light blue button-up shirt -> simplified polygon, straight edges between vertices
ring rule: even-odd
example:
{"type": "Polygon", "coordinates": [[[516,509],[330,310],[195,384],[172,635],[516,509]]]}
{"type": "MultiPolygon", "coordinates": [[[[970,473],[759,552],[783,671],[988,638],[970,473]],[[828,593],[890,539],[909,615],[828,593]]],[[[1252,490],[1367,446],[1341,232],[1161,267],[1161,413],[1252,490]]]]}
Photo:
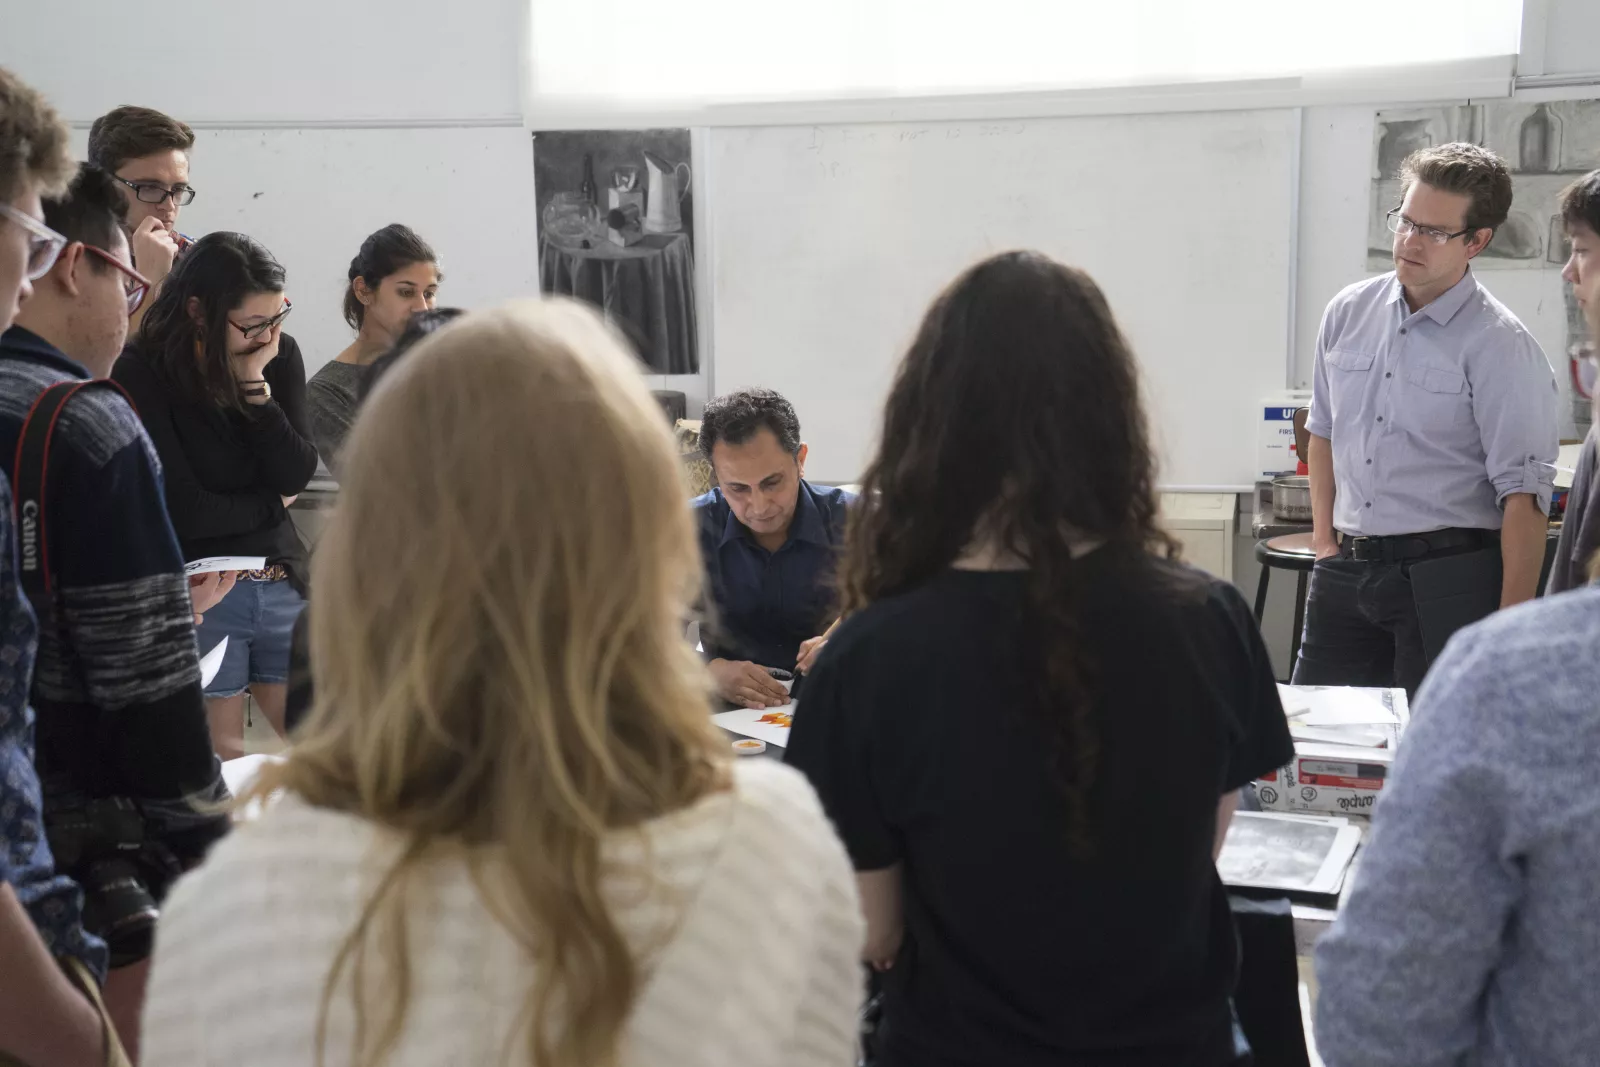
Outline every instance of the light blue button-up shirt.
{"type": "Polygon", "coordinates": [[[1316,1044],[1327,1067],[1594,1067],[1600,1047],[1600,922],[1595,889],[1600,882],[1600,717],[1594,713],[1600,684],[1600,589],[1585,589],[1503,610],[1454,636],[1421,689],[1411,722],[1377,804],[1359,872],[1333,930],[1317,944],[1316,1044]]]}
{"type": "Polygon", "coordinates": [[[1422,533],[1452,527],[1500,530],[1504,498],[1515,493],[1534,494],[1542,510],[1549,513],[1558,445],[1558,389],[1553,371],[1536,340],[1515,316],[1480,286],[1470,269],[1464,279],[1423,309],[1412,313],[1393,272],[1346,288],[1328,305],[1318,338],[1308,431],[1332,442],[1336,488],[1334,526],[1347,535],[1384,536],[1422,533]]]}

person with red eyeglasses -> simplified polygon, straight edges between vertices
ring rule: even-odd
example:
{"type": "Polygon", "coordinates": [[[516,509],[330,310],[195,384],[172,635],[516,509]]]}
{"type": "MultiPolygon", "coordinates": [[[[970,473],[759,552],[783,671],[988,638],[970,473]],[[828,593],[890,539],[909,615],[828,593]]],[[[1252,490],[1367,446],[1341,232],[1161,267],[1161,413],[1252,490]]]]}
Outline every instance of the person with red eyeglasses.
{"type": "Polygon", "coordinates": [[[131,266],[128,241],[118,221],[123,201],[110,176],[95,167],[81,167],[65,197],[49,206],[46,217],[62,232],[53,236],[58,250],[53,267],[35,283],[33,296],[21,309],[14,323],[58,350],[91,378],[108,378],[125,342],[130,315],[142,304],[151,283],[131,266]]]}

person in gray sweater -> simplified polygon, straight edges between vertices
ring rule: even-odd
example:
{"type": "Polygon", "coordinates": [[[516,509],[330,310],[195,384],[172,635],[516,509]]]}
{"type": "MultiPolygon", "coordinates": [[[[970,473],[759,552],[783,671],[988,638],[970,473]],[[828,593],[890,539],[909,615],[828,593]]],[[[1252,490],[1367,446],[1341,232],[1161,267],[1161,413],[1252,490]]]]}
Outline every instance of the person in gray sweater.
{"type": "Polygon", "coordinates": [[[369,235],[349,266],[343,311],[347,323],[358,333],[354,341],[308,380],[306,387],[312,436],[321,459],[336,479],[340,473],[339,454],[360,402],[362,384],[370,364],[393,347],[414,314],[434,309],[442,278],[433,249],[410,228],[396,222],[369,235]]]}
{"type": "MultiPolygon", "coordinates": [[[[1600,1013],[1594,1010],[1600,979],[1600,912],[1595,907],[1600,877],[1600,765],[1600,656],[1600,587],[1593,586],[1498,613],[1454,637],[1427,678],[1383,797],[1352,893],[1333,930],[1318,946],[1316,1041],[1326,1067],[1590,1066],[1600,1045],[1600,1013]]],[[[1593,172],[1564,193],[1562,208],[1574,251],[1564,274],[1574,285],[1592,334],[1600,339],[1600,171],[1593,172]]]]}

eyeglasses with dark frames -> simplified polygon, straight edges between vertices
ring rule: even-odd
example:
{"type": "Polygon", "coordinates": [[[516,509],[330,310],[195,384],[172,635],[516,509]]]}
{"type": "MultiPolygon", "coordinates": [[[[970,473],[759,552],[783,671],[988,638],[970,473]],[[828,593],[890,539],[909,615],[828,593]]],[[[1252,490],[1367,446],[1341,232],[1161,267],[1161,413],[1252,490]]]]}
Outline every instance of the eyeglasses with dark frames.
{"type": "Polygon", "coordinates": [[[62,250],[68,243],[67,238],[51,229],[39,220],[5,203],[0,203],[0,215],[13,221],[26,232],[28,240],[27,258],[25,272],[30,281],[40,279],[53,268],[62,250]]]}
{"type": "Polygon", "coordinates": [[[115,268],[123,274],[124,287],[127,303],[127,311],[129,315],[134,314],[142,304],[151,287],[151,282],[132,268],[105,250],[93,245],[84,243],[85,250],[115,268]]]}
{"type": "Polygon", "coordinates": [[[164,183],[152,181],[132,181],[113,175],[114,179],[134,191],[137,201],[150,204],[161,204],[170,197],[177,206],[186,206],[194,200],[197,190],[182,184],[168,188],[164,183]]]}
{"type": "Polygon", "coordinates": [[[283,309],[272,318],[246,326],[235,323],[230,317],[229,324],[240,331],[246,340],[253,340],[270,330],[280,325],[292,310],[293,306],[291,301],[285,296],[283,309]]]}
{"type": "Polygon", "coordinates": [[[1402,215],[1400,207],[1387,212],[1386,218],[1389,231],[1405,238],[1414,233],[1438,246],[1446,244],[1449,240],[1475,232],[1475,227],[1468,227],[1455,232],[1449,232],[1436,228],[1418,224],[1402,215]]]}

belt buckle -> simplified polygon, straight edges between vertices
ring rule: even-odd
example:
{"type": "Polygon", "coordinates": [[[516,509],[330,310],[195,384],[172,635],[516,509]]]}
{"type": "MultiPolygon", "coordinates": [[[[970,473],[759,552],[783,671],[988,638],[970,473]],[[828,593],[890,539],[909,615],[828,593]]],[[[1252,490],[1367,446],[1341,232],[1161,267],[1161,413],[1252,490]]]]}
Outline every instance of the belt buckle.
{"type": "Polygon", "coordinates": [[[1366,536],[1357,536],[1350,539],[1351,551],[1351,558],[1358,562],[1377,562],[1382,560],[1381,544],[1377,538],[1366,536]]]}

